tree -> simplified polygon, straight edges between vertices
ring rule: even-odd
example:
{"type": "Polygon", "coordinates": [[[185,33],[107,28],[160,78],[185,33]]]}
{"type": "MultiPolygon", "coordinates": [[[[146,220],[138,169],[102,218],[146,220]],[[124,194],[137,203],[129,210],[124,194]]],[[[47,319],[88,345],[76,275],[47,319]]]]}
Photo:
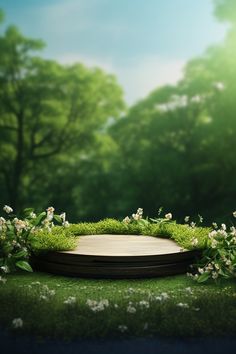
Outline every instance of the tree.
{"type": "MultiPolygon", "coordinates": [[[[124,108],[122,97],[122,92],[113,76],[105,74],[99,69],[88,69],[81,64],[77,64],[70,66],[63,66],[54,61],[48,60],[33,56],[34,52],[42,49],[44,45],[41,40],[34,40],[24,37],[17,28],[11,26],[6,31],[4,35],[0,37],[0,123],[0,172],[6,191],[5,195],[10,204],[15,208],[23,204],[31,184],[35,182],[35,171],[49,163],[63,153],[69,155],[72,151],[78,153],[84,149],[94,138],[95,133],[105,125],[109,119],[118,117],[124,108]]],[[[38,186],[44,182],[41,175],[41,179],[38,186]]]]}

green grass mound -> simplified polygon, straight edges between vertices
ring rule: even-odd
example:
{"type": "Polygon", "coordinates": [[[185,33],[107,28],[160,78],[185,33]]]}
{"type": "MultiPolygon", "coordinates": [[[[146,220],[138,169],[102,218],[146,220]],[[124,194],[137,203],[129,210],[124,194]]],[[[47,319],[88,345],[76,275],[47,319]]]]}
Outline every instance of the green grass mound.
{"type": "Polygon", "coordinates": [[[120,234],[147,235],[157,237],[170,238],[179,244],[182,248],[190,250],[197,249],[201,249],[205,248],[210,230],[210,228],[202,227],[195,227],[193,228],[188,225],[177,224],[173,222],[169,223],[156,224],[152,223],[143,224],[135,223],[126,224],[123,222],[113,219],[107,219],[94,223],[84,223],[72,224],[67,228],[59,226],[54,227],[51,232],[42,230],[31,236],[31,241],[33,252],[36,254],[49,251],[60,251],[73,250],[76,246],[80,236],[88,235],[109,234],[120,234]],[[194,238],[197,242],[193,243],[194,238]]]}

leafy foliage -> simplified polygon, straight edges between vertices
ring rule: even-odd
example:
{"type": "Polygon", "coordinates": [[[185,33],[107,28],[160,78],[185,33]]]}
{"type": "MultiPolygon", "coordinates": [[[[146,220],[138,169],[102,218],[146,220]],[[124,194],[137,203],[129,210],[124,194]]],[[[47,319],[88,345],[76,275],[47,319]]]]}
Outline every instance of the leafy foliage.
{"type": "Polygon", "coordinates": [[[17,218],[13,213],[13,209],[6,205],[3,209],[7,214],[9,218],[0,217],[0,271],[4,273],[9,273],[19,268],[26,271],[32,271],[29,261],[32,252],[47,250],[56,250],[72,248],[75,246],[73,239],[66,230],[69,225],[65,218],[65,213],[58,215],[54,214],[54,208],[52,207],[47,208],[46,212],[42,212],[36,216],[33,209],[29,208],[25,209],[21,214],[21,219],[17,218]],[[53,221],[58,222],[64,226],[60,228],[60,232],[55,226],[55,231],[53,221]]]}
{"type": "Polygon", "coordinates": [[[207,242],[207,246],[204,251],[201,258],[198,263],[194,266],[196,273],[191,276],[199,282],[205,282],[209,279],[213,279],[218,280],[218,278],[232,278],[236,277],[236,231],[235,227],[232,227],[227,231],[225,224],[222,224],[221,228],[211,231],[209,235],[207,242]]]}

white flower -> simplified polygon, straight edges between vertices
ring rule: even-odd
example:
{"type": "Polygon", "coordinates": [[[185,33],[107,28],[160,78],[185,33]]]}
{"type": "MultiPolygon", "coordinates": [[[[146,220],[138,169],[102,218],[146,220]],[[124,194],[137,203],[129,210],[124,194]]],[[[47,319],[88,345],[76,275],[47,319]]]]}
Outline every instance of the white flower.
{"type": "Polygon", "coordinates": [[[119,331],[123,333],[128,330],[128,327],[125,325],[119,325],[118,327],[119,331]]]}
{"type": "Polygon", "coordinates": [[[217,231],[216,230],[212,230],[214,231],[211,231],[208,235],[209,238],[212,239],[217,235],[217,231]]]}
{"type": "Polygon", "coordinates": [[[49,300],[47,296],[45,295],[40,295],[39,298],[39,300],[48,301],[49,300]]]}
{"type": "Polygon", "coordinates": [[[6,221],[3,217],[0,217],[0,225],[5,225],[6,221]]]}
{"type": "Polygon", "coordinates": [[[139,302],[140,307],[145,308],[149,308],[150,306],[149,302],[144,300],[143,300],[139,302]]]}
{"type": "Polygon", "coordinates": [[[199,273],[202,274],[204,273],[204,269],[199,267],[198,270],[199,273]]]}
{"type": "Polygon", "coordinates": [[[191,288],[192,287],[188,287],[184,290],[186,290],[186,292],[190,293],[188,294],[193,294],[193,292],[191,288]]]}
{"type": "Polygon", "coordinates": [[[130,219],[127,215],[123,220],[123,222],[127,224],[130,223],[130,219]]]}
{"type": "Polygon", "coordinates": [[[181,302],[177,304],[177,306],[183,308],[187,308],[185,309],[189,308],[189,305],[186,303],[181,303],[181,302]]]}
{"type": "Polygon", "coordinates": [[[62,223],[63,227],[67,228],[67,227],[71,226],[70,225],[68,221],[66,221],[62,223]]]}
{"type": "Polygon", "coordinates": [[[136,308],[131,305],[128,305],[127,310],[127,312],[132,314],[136,313],[136,308]]]}
{"type": "Polygon", "coordinates": [[[13,210],[10,206],[6,205],[3,207],[3,209],[7,214],[8,212],[8,214],[13,212],[13,210]]]}
{"type": "Polygon", "coordinates": [[[93,312],[97,312],[102,311],[107,307],[109,306],[109,301],[107,299],[99,300],[101,301],[92,300],[88,299],[86,303],[90,308],[93,312]]]}
{"type": "Polygon", "coordinates": [[[35,219],[36,218],[36,214],[33,212],[30,213],[30,218],[35,219]]]}
{"type": "Polygon", "coordinates": [[[63,223],[64,222],[66,221],[66,213],[64,212],[60,214],[60,219],[61,217],[63,223]]]}
{"type": "Polygon", "coordinates": [[[70,305],[74,305],[76,302],[76,297],[70,296],[67,298],[68,299],[64,301],[64,304],[70,305]]]}
{"type": "Polygon", "coordinates": [[[218,227],[217,223],[213,222],[212,224],[215,229],[219,228],[218,227]]]}
{"type": "Polygon", "coordinates": [[[235,211],[232,213],[235,218],[236,218],[236,211],[235,211]]]}
{"type": "Polygon", "coordinates": [[[13,318],[12,324],[13,328],[17,329],[18,328],[22,328],[23,326],[23,320],[20,318],[15,318],[14,320],[13,318]]]}
{"type": "Polygon", "coordinates": [[[221,91],[225,90],[225,86],[224,83],[220,82],[216,82],[212,85],[219,91],[221,91]]]}
{"type": "Polygon", "coordinates": [[[162,292],[161,295],[161,296],[163,300],[167,300],[169,297],[169,296],[166,292],[162,292]]]}
{"type": "Polygon", "coordinates": [[[197,246],[198,244],[198,239],[196,238],[192,238],[191,243],[193,246],[197,246]]]}
{"type": "Polygon", "coordinates": [[[211,246],[212,248],[216,248],[218,243],[218,241],[214,239],[212,239],[211,242],[211,246]]]}
{"type": "Polygon", "coordinates": [[[0,269],[1,269],[3,273],[9,273],[9,269],[8,266],[1,266],[0,269]]]}
{"type": "Polygon", "coordinates": [[[143,213],[143,209],[142,208],[138,208],[136,214],[137,214],[142,217],[143,213]]]}
{"type": "Polygon", "coordinates": [[[188,223],[190,219],[190,216],[186,216],[184,219],[185,223],[188,223]]]}
{"type": "Polygon", "coordinates": [[[54,210],[56,210],[52,207],[49,207],[46,209],[47,213],[47,218],[50,222],[52,220],[54,215],[54,210]]]}
{"type": "Polygon", "coordinates": [[[221,228],[224,232],[226,229],[226,225],[225,224],[221,224],[221,228]]]}
{"type": "Polygon", "coordinates": [[[142,217],[138,214],[132,214],[133,219],[136,220],[140,220],[141,218],[142,217]]]}
{"type": "Polygon", "coordinates": [[[171,213],[167,213],[166,215],[165,213],[165,218],[169,220],[173,219],[172,218],[172,214],[171,213]]]}
{"type": "Polygon", "coordinates": [[[215,279],[218,277],[218,273],[216,272],[212,272],[212,278],[215,279]]]}
{"type": "Polygon", "coordinates": [[[27,223],[26,221],[20,220],[16,218],[12,221],[14,221],[14,224],[17,231],[20,232],[22,230],[27,229],[28,224],[27,223]]]}
{"type": "Polygon", "coordinates": [[[190,225],[193,229],[196,225],[196,223],[192,222],[191,221],[190,225]]]}
{"type": "Polygon", "coordinates": [[[5,284],[7,280],[6,278],[2,278],[0,275],[0,283],[1,283],[5,284]]]}

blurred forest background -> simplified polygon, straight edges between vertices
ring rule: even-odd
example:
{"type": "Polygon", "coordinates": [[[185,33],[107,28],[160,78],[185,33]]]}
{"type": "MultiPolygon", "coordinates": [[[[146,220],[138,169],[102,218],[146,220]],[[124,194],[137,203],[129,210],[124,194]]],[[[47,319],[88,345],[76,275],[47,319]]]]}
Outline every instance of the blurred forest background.
{"type": "MultiPolygon", "coordinates": [[[[115,77],[98,68],[91,69],[82,64],[64,65],[43,58],[40,53],[44,46],[42,41],[25,37],[17,27],[10,26],[0,36],[0,204],[8,204],[18,210],[23,207],[35,207],[37,211],[51,204],[59,211],[67,211],[69,221],[96,220],[107,217],[123,218],[139,207],[143,207],[146,215],[156,215],[158,207],[162,206],[179,220],[183,220],[184,216],[201,214],[210,221],[230,216],[236,205],[236,0],[215,0],[215,14],[219,21],[228,21],[229,29],[224,42],[208,48],[203,55],[192,60],[186,65],[183,79],[177,85],[160,87],[155,90],[147,97],[128,108],[124,101],[122,90],[115,77]]],[[[4,15],[2,10],[0,15],[3,26],[4,15]]]]}

